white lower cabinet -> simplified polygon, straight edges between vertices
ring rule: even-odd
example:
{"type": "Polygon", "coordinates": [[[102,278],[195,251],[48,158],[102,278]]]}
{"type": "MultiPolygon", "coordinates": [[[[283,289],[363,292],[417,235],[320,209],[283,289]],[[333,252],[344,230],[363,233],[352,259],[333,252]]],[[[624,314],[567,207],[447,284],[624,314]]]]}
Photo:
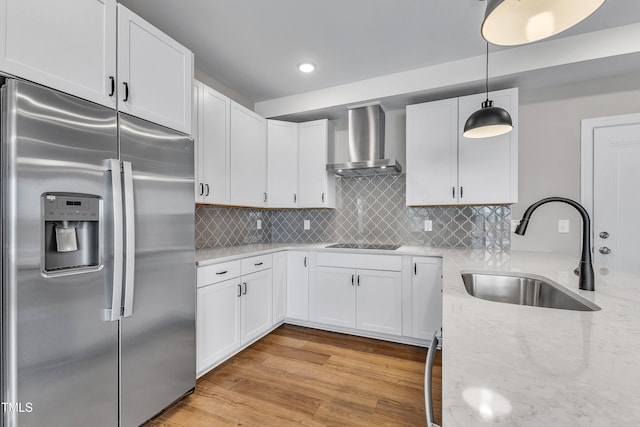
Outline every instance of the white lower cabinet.
{"type": "Polygon", "coordinates": [[[309,320],[309,262],[310,264],[309,252],[303,251],[289,251],[286,253],[287,259],[287,267],[286,306],[286,317],[290,319],[309,320]]]}
{"type": "Polygon", "coordinates": [[[314,311],[314,316],[311,320],[322,323],[350,328],[356,328],[356,298],[355,277],[357,273],[355,269],[351,269],[331,267],[318,267],[316,271],[315,294],[313,299],[314,311]]]}
{"type": "Polygon", "coordinates": [[[284,322],[351,333],[395,341],[423,345],[442,324],[442,259],[437,257],[418,257],[342,252],[292,250],[260,255],[197,268],[197,372],[199,377],[284,322]]]}
{"type": "Polygon", "coordinates": [[[256,339],[268,332],[273,327],[272,316],[273,308],[271,255],[256,257],[198,268],[196,331],[197,339],[197,355],[196,368],[199,377],[256,339]],[[251,273],[239,275],[243,264],[243,270],[251,273]],[[220,281],[228,276],[228,280],[220,281]]]}
{"type": "Polygon", "coordinates": [[[367,270],[358,270],[356,279],[357,289],[357,312],[356,325],[358,329],[393,335],[402,335],[402,272],[367,270]]]}
{"type": "Polygon", "coordinates": [[[264,270],[259,272],[253,273],[242,277],[242,283],[241,312],[242,319],[241,326],[241,344],[244,344],[258,337],[271,328],[272,324],[272,270],[264,270]]]}
{"type": "Polygon", "coordinates": [[[273,305],[272,320],[274,325],[284,321],[287,313],[287,264],[288,252],[278,252],[273,254],[272,278],[273,294],[273,305]]]}
{"type": "Polygon", "coordinates": [[[342,268],[321,266],[317,268],[316,285],[314,298],[315,316],[314,321],[348,328],[353,328],[392,335],[401,335],[402,329],[402,272],[342,268]]]}
{"type": "Polygon", "coordinates": [[[411,282],[410,295],[411,306],[406,308],[410,311],[410,323],[408,331],[405,335],[420,339],[431,339],[433,332],[440,329],[442,325],[442,262],[440,258],[430,257],[413,257],[411,265],[411,282]]]}
{"type": "Polygon", "coordinates": [[[241,299],[239,295],[241,291],[241,284],[240,277],[197,289],[197,322],[196,326],[197,340],[197,372],[200,376],[209,368],[241,346],[241,328],[240,321],[241,299]]]}

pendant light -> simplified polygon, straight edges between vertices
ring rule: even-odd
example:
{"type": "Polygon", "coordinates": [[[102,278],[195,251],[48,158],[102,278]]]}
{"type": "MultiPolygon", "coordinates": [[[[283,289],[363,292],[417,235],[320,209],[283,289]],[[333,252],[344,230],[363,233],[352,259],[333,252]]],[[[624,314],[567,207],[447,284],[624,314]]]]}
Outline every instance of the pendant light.
{"type": "Polygon", "coordinates": [[[466,121],[464,128],[463,136],[467,138],[484,138],[496,136],[508,133],[513,129],[512,120],[510,114],[502,108],[493,106],[493,101],[488,99],[488,51],[489,47],[487,42],[486,61],[486,77],[485,81],[486,91],[486,99],[481,105],[481,109],[474,112],[466,121]]]}
{"type": "Polygon", "coordinates": [[[555,35],[572,27],[585,19],[595,12],[606,0],[487,0],[485,16],[481,29],[482,36],[489,42],[495,45],[512,46],[525,44],[541,40],[555,35]]]}

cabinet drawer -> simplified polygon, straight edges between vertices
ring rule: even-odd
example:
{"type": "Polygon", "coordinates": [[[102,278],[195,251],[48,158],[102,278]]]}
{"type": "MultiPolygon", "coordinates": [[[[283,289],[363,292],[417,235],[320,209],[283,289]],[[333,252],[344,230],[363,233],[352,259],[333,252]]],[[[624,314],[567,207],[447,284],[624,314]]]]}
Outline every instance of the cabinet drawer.
{"type": "Polygon", "coordinates": [[[241,260],[242,264],[241,271],[243,275],[258,271],[272,268],[272,254],[267,254],[269,255],[264,255],[247,258],[241,260]]]}
{"type": "Polygon", "coordinates": [[[237,260],[218,264],[205,266],[197,268],[197,287],[199,288],[208,285],[237,277],[241,274],[241,260],[237,260]]]}
{"type": "Polygon", "coordinates": [[[385,255],[359,254],[351,253],[339,253],[317,252],[317,265],[322,266],[361,269],[369,269],[393,271],[401,271],[401,256],[385,255]]]}

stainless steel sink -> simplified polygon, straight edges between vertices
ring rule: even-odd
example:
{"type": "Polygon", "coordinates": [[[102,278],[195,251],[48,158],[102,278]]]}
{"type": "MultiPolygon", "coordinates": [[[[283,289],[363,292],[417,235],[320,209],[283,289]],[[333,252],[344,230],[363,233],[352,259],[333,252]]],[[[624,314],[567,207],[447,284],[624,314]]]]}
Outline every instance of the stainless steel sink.
{"type": "Polygon", "coordinates": [[[467,292],[472,296],[491,301],[513,304],[581,311],[594,311],[601,310],[598,306],[581,296],[567,290],[562,286],[541,276],[522,274],[462,271],[461,275],[467,292]]]}

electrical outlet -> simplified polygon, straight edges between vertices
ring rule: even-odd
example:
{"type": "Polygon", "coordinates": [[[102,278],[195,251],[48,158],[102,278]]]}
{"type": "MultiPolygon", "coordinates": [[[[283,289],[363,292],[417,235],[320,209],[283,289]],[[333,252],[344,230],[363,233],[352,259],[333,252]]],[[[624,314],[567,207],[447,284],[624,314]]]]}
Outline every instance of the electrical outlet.
{"type": "Polygon", "coordinates": [[[561,233],[569,233],[569,220],[559,220],[558,223],[558,232],[561,233]]]}
{"type": "Polygon", "coordinates": [[[432,220],[425,220],[424,223],[424,231],[432,231],[432,220]]]}
{"type": "Polygon", "coordinates": [[[310,230],[310,220],[304,220],[303,225],[304,230],[310,230]]]}
{"type": "Polygon", "coordinates": [[[511,231],[512,233],[516,231],[516,229],[520,223],[520,220],[511,220],[511,231]]]}
{"type": "Polygon", "coordinates": [[[256,226],[258,230],[262,229],[262,222],[259,218],[256,223],[256,226]]]}

